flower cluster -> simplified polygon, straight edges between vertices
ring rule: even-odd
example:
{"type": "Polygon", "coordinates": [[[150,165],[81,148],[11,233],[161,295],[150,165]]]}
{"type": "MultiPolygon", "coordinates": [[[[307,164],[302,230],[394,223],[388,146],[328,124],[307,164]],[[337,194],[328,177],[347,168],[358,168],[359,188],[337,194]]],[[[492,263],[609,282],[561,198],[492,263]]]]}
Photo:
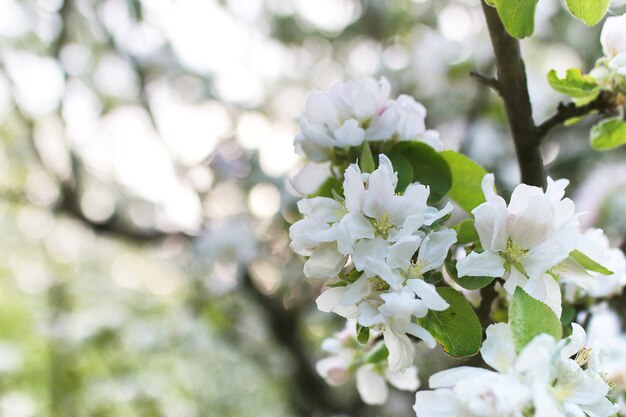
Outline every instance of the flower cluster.
{"type": "Polygon", "coordinates": [[[367,344],[360,344],[357,340],[354,321],[348,320],[345,328],[332,337],[325,340],[322,344],[322,349],[332,355],[317,362],[316,367],[317,372],[332,386],[339,386],[345,384],[355,375],[357,389],[364,403],[372,405],[381,405],[387,401],[389,391],[388,384],[400,390],[409,391],[416,391],[419,387],[418,370],[414,365],[401,372],[391,372],[384,362],[386,349],[382,341],[376,341],[377,335],[372,331],[367,344]]]}
{"type": "Polygon", "coordinates": [[[592,295],[598,295],[615,291],[608,283],[601,284],[607,278],[587,269],[573,253],[603,265],[612,263],[621,271],[613,283],[613,287],[623,287],[623,257],[614,253],[608,255],[608,243],[600,230],[586,235],[581,234],[573,201],[563,196],[568,182],[564,180],[554,181],[548,177],[547,190],[522,184],[514,189],[509,204],[495,192],[493,175],[487,175],[483,180],[482,186],[486,201],[474,209],[475,224],[483,252],[473,251],[457,262],[459,276],[481,276],[500,277],[505,280],[504,289],[512,296],[517,287],[522,287],[528,294],[550,306],[559,317],[562,313],[562,297],[559,283],[567,285],[570,293],[580,292],[592,295]]]}
{"type": "Polygon", "coordinates": [[[487,327],[487,337],[481,349],[482,359],[496,371],[479,368],[467,367],[454,368],[437,373],[428,380],[432,391],[417,392],[414,409],[418,417],[519,417],[531,415],[541,417],[591,416],[596,417],[609,417],[617,412],[618,407],[607,398],[611,388],[603,369],[602,360],[607,351],[601,343],[596,341],[590,346],[586,346],[586,335],[582,328],[574,323],[572,336],[559,341],[546,334],[537,335],[518,354],[509,324],[499,323],[487,327]]]}
{"type": "Polygon", "coordinates": [[[370,174],[363,173],[355,163],[346,170],[343,186],[344,196],[335,198],[319,197],[301,200],[297,206],[305,218],[293,224],[290,230],[291,246],[296,253],[308,257],[303,271],[308,278],[327,278],[340,277],[339,281],[321,295],[316,302],[320,310],[355,319],[362,326],[382,331],[389,353],[389,367],[394,372],[402,371],[411,365],[413,360],[413,346],[408,334],[421,339],[432,348],[435,344],[433,337],[413,320],[425,316],[429,310],[443,311],[449,306],[432,285],[424,281],[424,274],[441,267],[452,244],[456,242],[456,231],[434,225],[452,211],[450,203],[442,210],[427,206],[429,188],[419,184],[410,184],[402,194],[396,194],[397,176],[389,159],[381,154],[379,167],[370,174]]]}
{"type": "Polygon", "coordinates": [[[295,139],[296,146],[312,161],[319,162],[335,159],[335,151],[360,146],[364,141],[375,142],[393,140],[417,140],[425,142],[437,149],[443,147],[436,132],[425,128],[426,108],[408,95],[400,95],[396,100],[390,99],[390,84],[384,77],[377,82],[372,77],[359,80],[336,84],[328,92],[312,91],[306,96],[305,113],[299,120],[301,132],[295,139]]]}

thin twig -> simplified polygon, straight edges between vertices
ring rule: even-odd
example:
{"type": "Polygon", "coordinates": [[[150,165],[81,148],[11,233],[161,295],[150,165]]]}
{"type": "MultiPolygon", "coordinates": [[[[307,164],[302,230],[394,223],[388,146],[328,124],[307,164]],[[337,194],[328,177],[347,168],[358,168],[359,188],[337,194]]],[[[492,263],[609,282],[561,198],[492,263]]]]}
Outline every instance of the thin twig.
{"type": "Polygon", "coordinates": [[[550,117],[538,126],[537,129],[539,137],[542,138],[546,136],[550,130],[560,125],[573,118],[583,117],[595,111],[604,112],[608,106],[606,94],[601,93],[594,101],[582,106],[576,106],[576,104],[572,102],[564,103],[562,102],[558,105],[556,113],[550,117]]]}
{"type": "Polygon", "coordinates": [[[501,93],[501,89],[499,81],[494,77],[490,77],[472,70],[469,75],[474,78],[479,82],[492,89],[499,94],[501,93]]]}

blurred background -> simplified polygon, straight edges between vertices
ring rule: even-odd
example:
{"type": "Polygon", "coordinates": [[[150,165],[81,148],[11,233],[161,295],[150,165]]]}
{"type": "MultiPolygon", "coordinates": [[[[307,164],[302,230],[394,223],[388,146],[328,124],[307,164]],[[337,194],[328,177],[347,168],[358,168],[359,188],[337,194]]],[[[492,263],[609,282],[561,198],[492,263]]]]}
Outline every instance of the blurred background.
{"type": "MultiPolygon", "coordinates": [[[[143,416],[147,417],[384,415],[411,416],[412,395],[394,391],[385,409],[363,407],[352,384],[331,390],[315,373],[314,362],[324,356],[319,343],[344,325],[337,318],[317,312],[313,301],[323,283],[303,280],[301,260],[288,248],[287,227],[297,219],[296,196],[288,181],[304,163],[294,152],[292,141],[308,89],[328,89],[336,80],[385,75],[397,93],[410,93],[427,106],[429,127],[438,129],[447,148],[463,151],[500,176],[502,190],[510,190],[520,179],[499,98],[468,76],[471,69],[493,74],[491,50],[478,0],[0,0],[0,417],[143,416]]],[[[604,227],[617,244],[626,230],[626,152],[596,153],[588,148],[588,122],[577,127],[553,131],[543,150],[552,176],[571,178],[569,194],[586,214],[582,223],[604,227]]],[[[550,90],[545,76],[550,69],[590,68],[600,55],[599,27],[589,28],[569,17],[558,0],[540,0],[535,37],[523,42],[536,120],[550,116],[561,97],[550,90]]],[[[443,355],[437,349],[418,357],[423,384],[430,372],[444,368],[443,355]]],[[[614,1],[612,11],[623,14],[625,1],[614,1]]]]}

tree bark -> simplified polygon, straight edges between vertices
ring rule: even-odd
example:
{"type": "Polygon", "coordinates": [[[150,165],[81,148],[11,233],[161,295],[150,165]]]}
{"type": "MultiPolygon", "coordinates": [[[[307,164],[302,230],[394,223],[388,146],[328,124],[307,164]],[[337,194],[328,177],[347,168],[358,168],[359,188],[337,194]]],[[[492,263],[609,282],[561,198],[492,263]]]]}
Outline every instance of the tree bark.
{"type": "Polygon", "coordinates": [[[522,182],[529,185],[545,187],[546,183],[546,176],[540,149],[540,134],[533,118],[524,63],[521,54],[519,41],[507,33],[497,13],[496,9],[481,1],[493,48],[496,62],[498,90],[504,102],[510,128],[515,146],[522,182]]]}

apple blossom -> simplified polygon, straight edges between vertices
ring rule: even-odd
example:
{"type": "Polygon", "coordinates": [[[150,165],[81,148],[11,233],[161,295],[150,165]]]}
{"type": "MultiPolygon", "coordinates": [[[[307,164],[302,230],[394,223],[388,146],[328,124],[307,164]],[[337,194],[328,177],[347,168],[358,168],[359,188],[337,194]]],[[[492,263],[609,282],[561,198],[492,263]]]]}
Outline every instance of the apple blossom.
{"type": "Polygon", "coordinates": [[[482,186],[486,201],[472,211],[483,252],[472,252],[457,262],[459,276],[481,276],[502,277],[505,281],[503,288],[512,296],[516,287],[521,286],[530,295],[546,303],[560,316],[561,312],[561,292],[557,281],[561,276],[573,284],[589,289],[593,286],[595,278],[587,273],[584,268],[569,258],[571,252],[577,249],[581,243],[574,203],[569,198],[563,198],[567,181],[563,180],[554,181],[549,177],[546,192],[540,188],[522,184],[514,188],[509,205],[494,190],[494,176],[488,173],[483,179],[482,186]],[[577,279],[578,272],[587,276],[587,280],[577,279]]]}
{"type": "Polygon", "coordinates": [[[373,354],[377,354],[379,349],[385,349],[381,342],[376,342],[376,335],[371,332],[368,344],[362,345],[357,342],[355,329],[356,323],[352,320],[348,320],[345,328],[332,337],[325,340],[322,344],[322,349],[332,355],[317,362],[316,367],[317,372],[332,386],[339,386],[345,384],[355,375],[357,389],[361,398],[366,404],[379,405],[386,403],[388,396],[388,383],[401,391],[416,391],[419,386],[418,371],[415,366],[411,366],[401,372],[393,372],[386,366],[384,361],[371,360],[373,354]]]}
{"type": "Polygon", "coordinates": [[[429,385],[435,391],[422,391],[417,393],[414,409],[418,417],[519,417],[530,415],[541,417],[569,417],[579,416],[608,417],[616,413],[616,406],[607,397],[611,388],[602,369],[602,359],[607,350],[597,341],[590,347],[586,346],[586,337],[583,328],[574,323],[572,336],[558,342],[546,333],[536,336],[517,354],[509,324],[499,323],[487,327],[487,337],[481,349],[482,357],[495,371],[480,368],[464,367],[445,370],[433,375],[429,380],[429,385]]]}
{"type": "Polygon", "coordinates": [[[426,129],[425,124],[426,108],[411,97],[402,94],[397,100],[390,99],[390,84],[384,77],[377,82],[372,78],[364,78],[359,80],[336,84],[327,92],[311,91],[306,98],[304,115],[298,120],[301,131],[295,138],[295,146],[314,162],[333,160],[335,150],[360,146],[365,141],[374,142],[390,140],[416,140],[425,142],[439,150],[443,147],[437,133],[426,129]]]}
{"type": "Polygon", "coordinates": [[[622,15],[620,16],[612,16],[607,18],[602,29],[600,39],[605,56],[611,58],[615,57],[619,54],[626,53],[626,15],[622,15]]]}

